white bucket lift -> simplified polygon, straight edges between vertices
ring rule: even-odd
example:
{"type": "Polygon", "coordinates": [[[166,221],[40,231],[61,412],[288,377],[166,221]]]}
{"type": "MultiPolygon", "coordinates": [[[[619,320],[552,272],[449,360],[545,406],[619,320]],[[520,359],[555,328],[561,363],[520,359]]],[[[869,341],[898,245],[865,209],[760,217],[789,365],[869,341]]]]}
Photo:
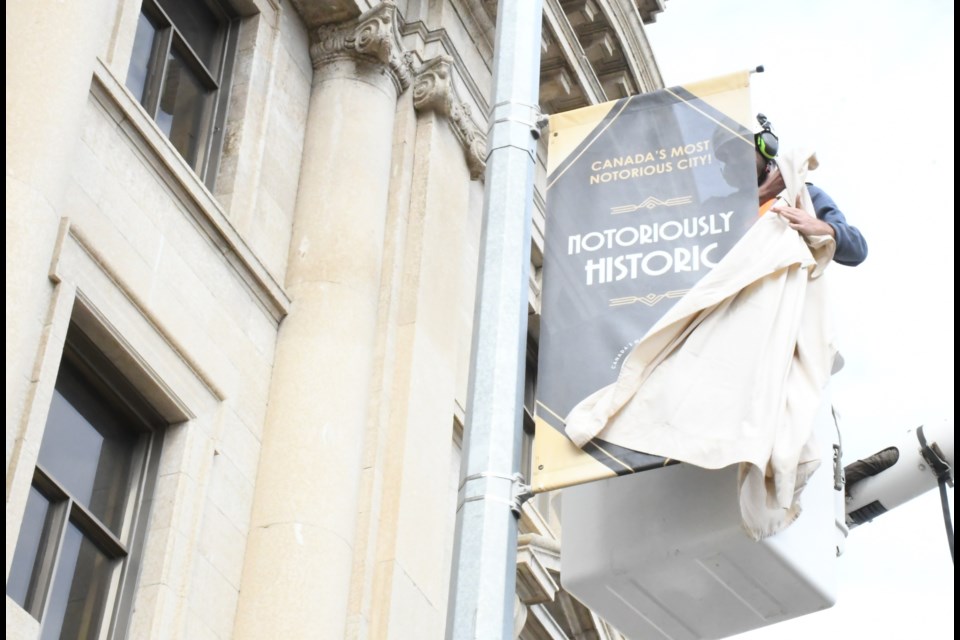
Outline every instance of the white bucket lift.
{"type": "Polygon", "coordinates": [[[835,490],[833,445],[838,439],[827,393],[815,425],[822,450],[822,463],[802,491],[800,517],[783,531],[756,543],[742,530],[738,499],[736,466],[714,471],[681,464],[566,488],[562,496],[562,526],[561,583],[565,589],[632,640],[670,640],[719,639],[831,607],[835,602],[837,557],[842,551],[846,534],[843,489],[835,490]]]}

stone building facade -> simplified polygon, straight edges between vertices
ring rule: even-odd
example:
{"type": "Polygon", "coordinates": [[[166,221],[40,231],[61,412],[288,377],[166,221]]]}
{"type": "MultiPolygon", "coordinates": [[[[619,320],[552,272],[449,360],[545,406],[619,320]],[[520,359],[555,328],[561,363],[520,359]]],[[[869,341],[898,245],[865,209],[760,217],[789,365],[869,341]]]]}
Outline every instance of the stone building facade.
{"type": "MultiPolygon", "coordinates": [[[[7,4],[6,335],[6,637],[54,637],[213,638],[442,638],[445,626],[479,243],[496,4],[495,0],[40,0],[7,4]]],[[[662,81],[643,29],[663,8],[663,0],[544,0],[539,107],[548,114],[662,87],[662,81]]],[[[525,502],[519,530],[517,626],[520,638],[617,638],[617,633],[559,588],[559,524],[548,496],[525,502]]],[[[535,384],[536,338],[543,218],[543,153],[541,146],[532,252],[528,388],[535,384]]]]}

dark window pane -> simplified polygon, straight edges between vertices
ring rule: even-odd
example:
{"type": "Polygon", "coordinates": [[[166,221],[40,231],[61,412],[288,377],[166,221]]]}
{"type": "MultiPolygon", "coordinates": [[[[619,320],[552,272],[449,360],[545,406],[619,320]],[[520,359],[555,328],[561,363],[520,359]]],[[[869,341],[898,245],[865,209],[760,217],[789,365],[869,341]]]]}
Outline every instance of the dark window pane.
{"type": "Polygon", "coordinates": [[[139,17],[132,55],[126,81],[126,85],[140,102],[143,102],[152,52],[157,30],[150,20],[145,14],[141,13],[139,17]]]}
{"type": "Polygon", "coordinates": [[[221,45],[221,24],[219,19],[202,0],[165,0],[160,3],[177,29],[181,34],[212,75],[216,76],[219,70],[221,45]]]}
{"type": "Polygon", "coordinates": [[[104,438],[57,389],[54,393],[38,459],[40,464],[81,503],[89,504],[93,489],[96,472],[96,464],[99,459],[104,438]]]}
{"type": "Polygon", "coordinates": [[[121,532],[122,520],[128,497],[133,450],[137,439],[137,433],[124,427],[122,415],[65,365],[58,379],[38,458],[39,464],[81,504],[85,506],[118,536],[121,532]]]}
{"type": "Polygon", "coordinates": [[[7,584],[7,594],[23,608],[27,608],[27,598],[32,578],[36,570],[38,552],[43,536],[43,532],[50,508],[50,503],[35,487],[31,487],[21,528],[7,584]]]}
{"type": "Polygon", "coordinates": [[[236,42],[235,33],[231,26],[235,17],[221,0],[144,0],[128,72],[127,85],[149,112],[177,150],[205,183],[212,189],[218,167],[215,161],[220,151],[222,132],[216,128],[215,119],[222,124],[230,79],[224,72],[229,68],[236,42]]]}
{"type": "Polygon", "coordinates": [[[48,606],[42,621],[41,640],[51,639],[94,638],[98,633],[103,614],[111,573],[118,561],[111,561],[71,522],[67,528],[48,606]]]}
{"type": "Polygon", "coordinates": [[[177,51],[171,51],[168,59],[167,72],[164,82],[157,119],[158,123],[184,158],[195,168],[201,167],[205,159],[206,142],[210,127],[209,114],[213,92],[205,89],[177,51]]]}

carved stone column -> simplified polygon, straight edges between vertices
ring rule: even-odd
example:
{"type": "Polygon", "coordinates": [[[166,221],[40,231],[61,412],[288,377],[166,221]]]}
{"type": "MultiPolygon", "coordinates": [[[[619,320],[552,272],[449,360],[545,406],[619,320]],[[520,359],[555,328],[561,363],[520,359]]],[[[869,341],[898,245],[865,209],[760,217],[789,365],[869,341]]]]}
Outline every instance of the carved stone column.
{"type": "Polygon", "coordinates": [[[425,62],[418,71],[413,90],[414,107],[421,113],[431,111],[448,120],[452,130],[462,146],[471,178],[475,180],[481,178],[485,170],[486,138],[472,119],[470,106],[459,99],[452,81],[452,59],[448,56],[442,55],[425,62]]]}
{"type": "Polygon", "coordinates": [[[239,638],[344,638],[356,520],[356,502],[361,469],[361,456],[373,369],[378,295],[389,187],[392,132],[398,95],[411,84],[410,64],[400,45],[397,10],[392,2],[384,2],[349,23],[315,29],[310,35],[314,75],[286,283],[293,304],[279,334],[235,633],[239,638]]]}
{"type": "Polygon", "coordinates": [[[470,341],[469,321],[459,313],[464,298],[473,299],[473,290],[464,286],[464,247],[471,196],[471,175],[482,175],[482,158],[475,151],[482,139],[468,120],[451,86],[451,59],[443,57],[422,64],[413,85],[413,105],[416,112],[413,134],[406,137],[409,166],[409,204],[397,247],[398,285],[393,301],[395,312],[391,317],[389,368],[384,377],[391,409],[378,435],[382,452],[371,465],[377,467],[382,479],[370,504],[377,504],[377,522],[369,534],[375,538],[375,560],[364,559],[364,594],[353,603],[354,620],[368,624],[368,632],[349,637],[390,638],[443,638],[455,517],[450,489],[451,474],[452,420],[456,395],[458,355],[470,341]]]}

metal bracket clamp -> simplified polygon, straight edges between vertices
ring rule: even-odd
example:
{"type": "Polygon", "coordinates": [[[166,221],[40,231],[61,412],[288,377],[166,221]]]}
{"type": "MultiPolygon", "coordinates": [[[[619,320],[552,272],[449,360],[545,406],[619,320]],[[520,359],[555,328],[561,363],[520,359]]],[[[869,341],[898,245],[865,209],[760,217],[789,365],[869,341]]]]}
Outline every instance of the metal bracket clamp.
{"type": "Polygon", "coordinates": [[[833,468],[834,472],[833,476],[834,480],[834,485],[833,487],[835,491],[843,491],[845,486],[844,469],[842,465],[842,451],[840,445],[834,443],[833,448],[833,468]]]}
{"type": "Polygon", "coordinates": [[[535,144],[530,144],[540,138],[540,122],[542,115],[538,105],[527,104],[516,102],[502,102],[492,105],[491,110],[487,156],[487,161],[493,151],[500,148],[514,147],[527,153],[535,160],[535,144]]]}
{"type": "Polygon", "coordinates": [[[514,492],[512,500],[513,500],[515,506],[512,508],[516,516],[519,517],[521,512],[522,505],[528,500],[534,496],[531,485],[527,484],[523,482],[524,477],[520,474],[517,474],[519,480],[513,485],[514,492]]]}
{"type": "Polygon", "coordinates": [[[932,445],[928,445],[923,431],[923,427],[919,426],[916,431],[918,440],[920,444],[920,452],[922,457],[928,464],[938,480],[938,481],[947,483],[950,487],[954,486],[952,475],[952,470],[936,443],[932,445]]]}
{"type": "Polygon", "coordinates": [[[464,478],[458,489],[458,501],[457,508],[458,512],[465,503],[481,500],[487,500],[508,505],[516,517],[520,516],[522,504],[534,495],[530,486],[523,482],[524,478],[521,473],[516,473],[510,476],[489,472],[481,472],[464,478]],[[485,490],[468,496],[467,485],[474,484],[478,481],[482,481],[485,489],[489,488],[491,481],[505,481],[510,483],[509,499],[499,493],[485,490]]]}
{"type": "Polygon", "coordinates": [[[532,133],[536,139],[542,135],[543,131],[549,127],[550,116],[541,112],[540,111],[536,121],[536,133],[532,133]]]}
{"type": "MultiPolygon", "coordinates": [[[[837,435],[837,442],[833,446],[834,484],[834,491],[844,491],[846,482],[845,471],[842,460],[843,453],[842,446],[842,438],[836,409],[832,404],[830,409],[837,435]]],[[[762,72],[762,66],[757,69],[762,72]]]]}

